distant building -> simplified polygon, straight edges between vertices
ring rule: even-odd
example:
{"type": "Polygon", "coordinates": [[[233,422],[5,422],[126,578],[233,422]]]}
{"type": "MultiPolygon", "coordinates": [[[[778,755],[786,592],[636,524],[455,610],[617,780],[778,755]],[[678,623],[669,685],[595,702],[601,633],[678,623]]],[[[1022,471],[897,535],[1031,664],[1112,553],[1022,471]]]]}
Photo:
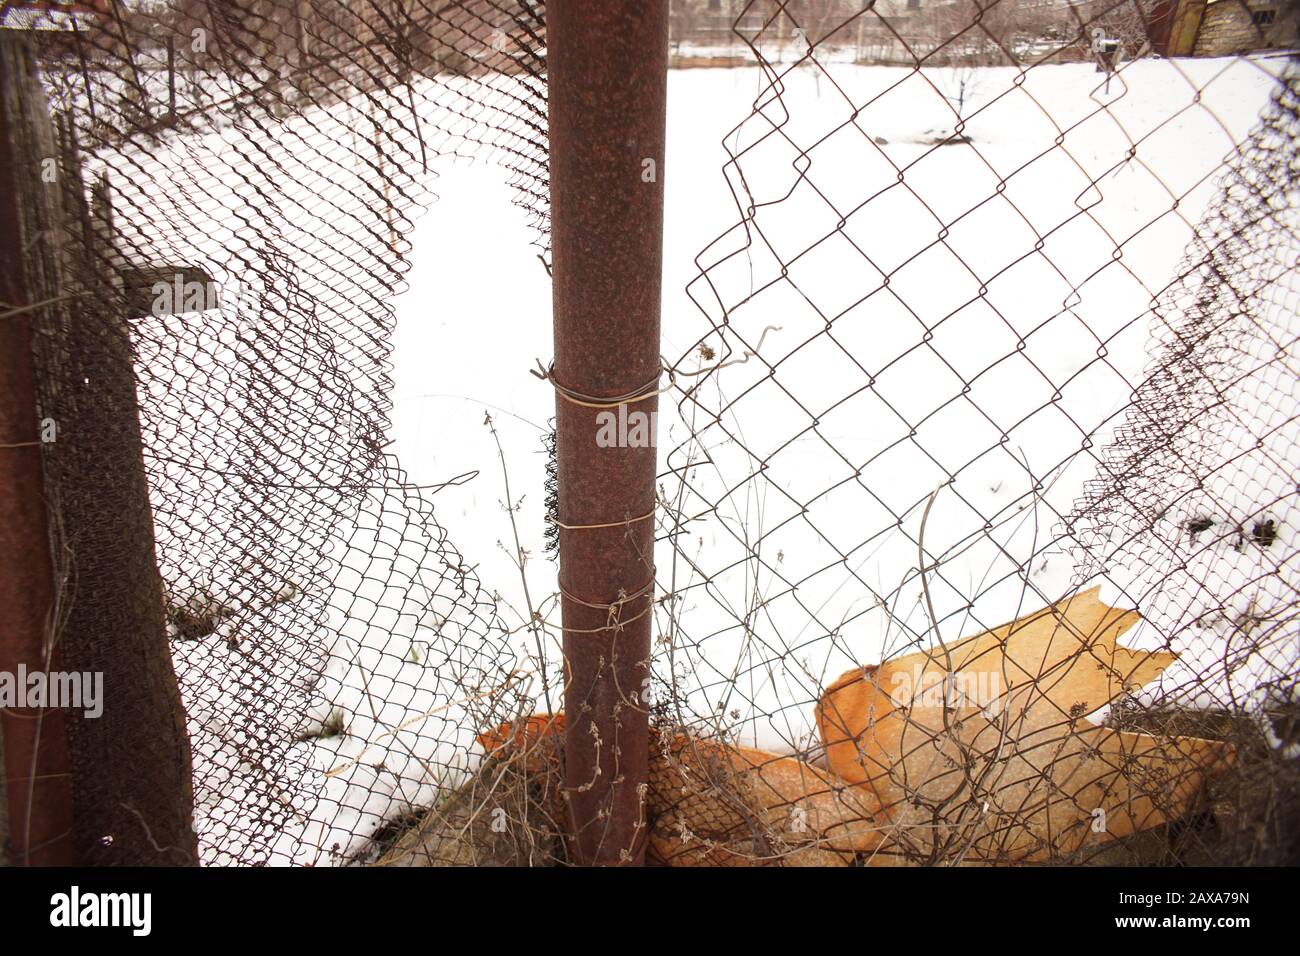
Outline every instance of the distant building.
{"type": "Polygon", "coordinates": [[[51,32],[68,32],[92,26],[110,13],[108,0],[86,0],[80,3],[69,0],[27,0],[27,2],[13,2],[0,4],[0,28],[19,30],[51,32]]]}
{"type": "Polygon", "coordinates": [[[1148,56],[1218,56],[1268,49],[1295,48],[1300,42],[1300,0],[1136,0],[1120,4],[1113,0],[1001,0],[993,5],[984,0],[784,0],[779,4],[756,4],[749,0],[671,0],[671,37],[675,54],[704,65],[736,65],[733,61],[749,59],[747,43],[754,42],[766,58],[798,60],[809,43],[817,47],[819,56],[835,54],[864,63],[880,63],[975,66],[1046,60],[1057,63],[1090,61],[1096,53],[1090,48],[1097,34],[1114,43],[1121,58],[1148,56]],[[716,61],[705,64],[702,54],[716,61]]]}
{"type": "Polygon", "coordinates": [[[1206,4],[1193,49],[1194,54],[1200,56],[1219,56],[1265,49],[1294,47],[1300,39],[1300,4],[1294,0],[1216,0],[1206,4]]]}

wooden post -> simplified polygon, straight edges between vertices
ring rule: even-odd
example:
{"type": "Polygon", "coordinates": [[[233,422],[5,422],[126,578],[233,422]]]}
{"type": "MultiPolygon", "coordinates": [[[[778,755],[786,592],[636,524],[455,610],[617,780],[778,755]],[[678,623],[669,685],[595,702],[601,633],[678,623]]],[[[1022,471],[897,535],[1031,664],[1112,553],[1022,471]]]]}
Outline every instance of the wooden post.
{"type": "Polygon", "coordinates": [[[1153,14],[1152,33],[1153,49],[1159,54],[1167,57],[1192,56],[1208,0],[1168,0],[1156,11],[1164,14],[1159,20],[1153,14]]]}
{"type": "Polygon", "coordinates": [[[172,124],[176,122],[177,93],[176,88],[176,75],[175,40],[174,36],[169,34],[167,38],[168,99],[169,107],[168,122],[172,124]]]}
{"type": "Polygon", "coordinates": [[[4,301],[50,305],[0,321],[5,369],[0,386],[0,431],[22,447],[0,450],[0,464],[24,469],[0,480],[0,561],[13,560],[15,568],[0,567],[0,614],[25,614],[23,621],[0,620],[0,644],[14,664],[46,661],[102,688],[97,708],[48,709],[23,726],[47,729],[51,739],[28,742],[6,721],[6,752],[10,767],[39,758],[41,772],[23,778],[59,779],[72,795],[69,815],[65,789],[15,809],[11,778],[10,821],[14,833],[34,806],[50,839],[59,826],[79,864],[173,865],[197,862],[189,744],[164,621],[163,590],[154,552],[153,519],[143,458],[131,333],[105,182],[95,183],[95,201],[88,204],[71,123],[57,142],[33,61],[22,37],[2,36],[4,121],[0,175],[11,177],[15,212],[2,229],[4,301]],[[32,633],[38,614],[42,628],[39,645],[32,633]]]}
{"type": "MultiPolygon", "coordinates": [[[[52,636],[56,587],[49,543],[32,333],[46,289],[33,275],[27,244],[39,240],[41,210],[51,202],[50,191],[41,180],[41,159],[54,153],[47,137],[41,142],[45,100],[35,78],[34,63],[25,37],[0,29],[0,371],[0,676],[17,685],[21,672],[34,673],[57,668],[58,657],[52,636]]],[[[0,732],[4,738],[4,788],[0,797],[7,805],[8,856],[17,865],[69,865],[74,862],[72,835],[72,789],[63,712],[56,708],[8,707],[0,711],[0,732]]]]}

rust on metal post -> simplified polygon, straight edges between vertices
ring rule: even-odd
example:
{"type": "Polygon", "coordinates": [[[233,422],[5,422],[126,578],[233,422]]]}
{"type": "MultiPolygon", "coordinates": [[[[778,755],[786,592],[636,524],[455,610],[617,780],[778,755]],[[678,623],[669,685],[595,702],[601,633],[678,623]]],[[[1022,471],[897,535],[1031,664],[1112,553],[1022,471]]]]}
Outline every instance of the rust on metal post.
{"type": "MultiPolygon", "coordinates": [[[[32,673],[56,666],[48,637],[53,610],[54,581],[46,519],[32,340],[33,311],[22,311],[30,302],[22,238],[26,227],[22,203],[40,188],[39,170],[32,167],[31,136],[37,87],[29,54],[20,38],[0,36],[0,485],[0,671],[16,681],[22,670],[32,673]]],[[[57,709],[15,707],[0,711],[0,731],[4,738],[4,786],[0,798],[7,800],[10,862],[21,865],[69,865],[74,862],[72,835],[72,792],[63,713],[57,709]]]]}
{"type": "Polygon", "coordinates": [[[650,670],[656,458],[653,425],[661,362],[659,346],[668,21],[668,0],[621,0],[596,4],[554,0],[547,5],[547,37],[558,490],[565,669],[565,789],[573,831],[571,850],[576,863],[594,865],[636,865],[644,860],[649,737],[645,698],[650,670]],[[611,400],[630,394],[636,397],[619,405],[611,400]]]}

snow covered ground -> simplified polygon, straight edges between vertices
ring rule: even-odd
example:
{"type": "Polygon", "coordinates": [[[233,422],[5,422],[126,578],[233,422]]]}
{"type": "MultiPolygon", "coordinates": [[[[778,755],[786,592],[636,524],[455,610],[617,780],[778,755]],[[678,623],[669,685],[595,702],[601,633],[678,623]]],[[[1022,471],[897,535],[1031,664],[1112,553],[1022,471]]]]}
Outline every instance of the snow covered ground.
{"type": "MultiPolygon", "coordinates": [[[[658,438],[666,469],[708,452],[710,466],[691,470],[680,509],[690,518],[677,560],[666,543],[657,555],[662,589],[682,593],[675,627],[661,614],[658,627],[674,641],[657,662],[696,715],[715,713],[729,731],[777,750],[809,744],[812,703],[829,680],[925,634],[915,543],[925,500],[943,482],[925,531],[928,559],[944,558],[929,580],[946,640],[976,632],[1064,595],[1075,569],[1065,555],[1045,549],[1081,488],[1147,360],[1149,304],[1173,276],[1194,225],[1215,190],[1215,171],[1265,103],[1276,64],[1226,60],[1134,63],[1108,85],[1087,65],[982,71],[965,106],[970,144],[932,145],[954,127],[949,73],[837,65],[821,77],[804,67],[784,77],[779,101],[759,69],[676,71],[670,81],[663,353],[683,370],[707,365],[692,350],[701,341],[722,357],[738,358],[762,341],[761,358],[720,371],[685,415],[726,408],[723,423],[702,429],[696,443],[665,401],[658,438]],[[757,208],[745,233],[731,192],[757,208]],[[761,531],[763,561],[749,556],[761,531]]],[[[551,395],[525,369],[549,355],[547,286],[518,221],[511,232],[504,187],[490,168],[455,169],[438,180],[442,200],[416,228],[416,281],[398,309],[395,439],[404,464],[430,478],[484,466],[494,451],[480,417],[489,410],[506,436],[514,489],[526,489],[520,525],[540,554],[542,458],[536,442],[551,410],[551,395]]],[[[492,471],[441,501],[439,515],[488,581],[510,598],[515,573],[495,544],[508,539],[499,478],[492,471]]],[[[553,588],[553,566],[535,561],[534,594],[553,588]]]]}
{"type": "MultiPolygon", "coordinates": [[[[661,592],[678,594],[656,618],[657,667],[689,712],[770,749],[806,748],[812,740],[811,704],[841,671],[900,650],[930,630],[920,604],[917,544],[925,503],[940,486],[924,530],[928,580],[945,640],[973,633],[1063,596],[1076,569],[1047,545],[1087,479],[1147,360],[1149,304],[1172,279],[1194,225],[1214,193],[1216,169],[1265,105],[1279,61],[1231,59],[1132,63],[1106,87],[1090,65],[981,70],[964,92],[962,141],[939,145],[957,126],[952,73],[833,64],[824,75],[802,66],[773,83],[759,68],[676,71],[669,76],[663,355],[681,371],[758,353],[711,376],[693,397],[663,396],[659,439],[665,496],[683,520],[676,548],[665,538],[657,555],[661,592]]],[[[475,700],[516,670],[534,695],[541,681],[526,613],[492,421],[501,437],[531,597],[554,613],[555,565],[543,556],[543,446],[554,395],[527,370],[550,356],[550,288],[530,223],[498,165],[444,157],[403,174],[437,194],[410,234],[412,264],[393,336],[392,447],[415,485],[473,475],[430,498],[447,541],[417,526],[421,504],[398,493],[368,507],[370,527],[318,529],[354,542],[320,566],[337,584],[324,606],[297,609],[291,596],[264,614],[310,617],[330,640],[323,682],[264,705],[296,736],[297,700],[312,695],[311,726],[289,755],[291,767],[314,767],[321,788],[266,819],[262,834],[276,862],[337,863],[363,847],[373,826],[405,808],[424,805],[475,765],[475,700]],[[473,568],[485,591],[457,594],[448,567],[473,568]],[[489,626],[491,594],[501,596],[500,621],[489,626]]],[[[341,211],[328,222],[275,221],[290,262],[295,248],[346,260],[354,246],[347,213],[357,182],[322,181],[288,141],[274,164],[229,154],[227,167],[174,160],[175,190],[140,189],[176,201],[252,164],[285,195],[331,196],[341,211]]],[[[242,664],[214,640],[187,673],[196,750],[220,767],[242,738],[225,724],[242,664]]],[[[213,790],[199,821],[209,848],[241,832],[242,769],[213,790]]],[[[240,229],[224,210],[183,211],[186,223],[212,216],[212,229],[154,241],[170,253],[217,257],[240,229]]],[[[315,288],[323,302],[382,293],[376,288],[315,288]]],[[[344,104],[327,117],[343,136],[358,121],[344,104]]],[[[546,651],[552,679],[559,661],[557,628],[546,651]]]]}

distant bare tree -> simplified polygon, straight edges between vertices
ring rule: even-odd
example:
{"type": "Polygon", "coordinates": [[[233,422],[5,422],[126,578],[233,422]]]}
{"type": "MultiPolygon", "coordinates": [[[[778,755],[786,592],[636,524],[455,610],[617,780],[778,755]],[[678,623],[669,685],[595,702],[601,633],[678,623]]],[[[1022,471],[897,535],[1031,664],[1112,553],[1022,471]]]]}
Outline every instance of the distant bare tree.
{"type": "Polygon", "coordinates": [[[787,0],[783,7],[783,16],[778,19],[777,28],[783,50],[787,41],[803,47],[825,45],[833,47],[853,45],[857,34],[852,30],[842,29],[863,11],[863,0],[787,0]]]}
{"type": "Polygon", "coordinates": [[[1014,47],[1021,9],[1014,0],[950,0],[924,9],[923,17],[928,26],[935,61],[957,67],[973,67],[1009,64],[1015,62],[1014,47]]]}
{"type": "Polygon", "coordinates": [[[700,15],[707,0],[670,0],[670,41],[673,52],[679,52],[682,42],[689,42],[695,39],[700,23],[700,15]]]}

